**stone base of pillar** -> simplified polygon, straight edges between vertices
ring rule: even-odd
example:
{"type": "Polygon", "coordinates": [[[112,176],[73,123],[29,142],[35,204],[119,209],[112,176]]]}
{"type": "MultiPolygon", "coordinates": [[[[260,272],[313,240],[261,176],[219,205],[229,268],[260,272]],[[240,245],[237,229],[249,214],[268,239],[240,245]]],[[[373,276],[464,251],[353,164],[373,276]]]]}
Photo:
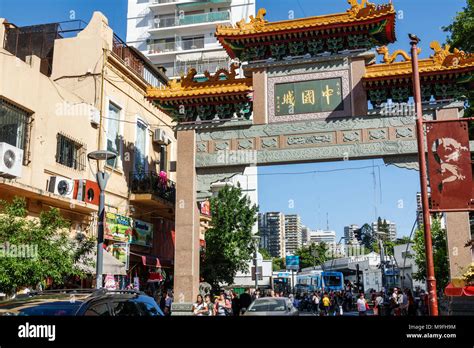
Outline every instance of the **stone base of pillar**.
{"type": "Polygon", "coordinates": [[[193,303],[190,303],[187,302],[183,303],[173,303],[171,309],[171,315],[174,316],[193,316],[192,307],[193,309],[193,303]]]}

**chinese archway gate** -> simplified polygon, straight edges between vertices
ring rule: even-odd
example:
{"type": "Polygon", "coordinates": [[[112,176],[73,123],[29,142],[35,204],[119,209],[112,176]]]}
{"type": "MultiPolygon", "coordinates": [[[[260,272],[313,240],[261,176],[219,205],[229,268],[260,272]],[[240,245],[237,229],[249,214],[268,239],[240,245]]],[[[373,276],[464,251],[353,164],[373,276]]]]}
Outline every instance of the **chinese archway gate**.
{"type": "MultiPolygon", "coordinates": [[[[404,106],[413,94],[410,56],[400,49],[391,55],[386,45],[395,42],[395,10],[392,4],[379,5],[351,0],[349,9],[342,13],[275,22],[265,20],[266,11],[262,9],[248,21],[244,19],[233,26],[218,26],[215,35],[233,61],[229,70],[221,70],[199,76],[193,68],[178,81],[172,81],[165,89],[149,89],[148,98],[175,119],[178,145],[177,170],[175,281],[175,297],[177,302],[192,302],[199,291],[199,213],[196,202],[209,198],[211,183],[223,181],[243,172],[247,166],[376,158],[383,158],[385,163],[413,169],[418,169],[414,113],[404,114],[386,107],[387,100],[404,106]],[[383,57],[382,63],[376,64],[375,48],[383,57]]],[[[420,59],[420,72],[424,119],[431,120],[462,117],[464,103],[458,100],[470,87],[474,63],[469,54],[432,42],[432,57],[420,59]]],[[[448,219],[448,230],[468,231],[469,223],[465,213],[452,213],[448,219]]],[[[448,238],[451,247],[460,244],[461,237],[448,238]]],[[[455,260],[463,263],[467,257],[464,253],[455,260]]],[[[457,272],[453,266],[450,273],[457,272]]]]}

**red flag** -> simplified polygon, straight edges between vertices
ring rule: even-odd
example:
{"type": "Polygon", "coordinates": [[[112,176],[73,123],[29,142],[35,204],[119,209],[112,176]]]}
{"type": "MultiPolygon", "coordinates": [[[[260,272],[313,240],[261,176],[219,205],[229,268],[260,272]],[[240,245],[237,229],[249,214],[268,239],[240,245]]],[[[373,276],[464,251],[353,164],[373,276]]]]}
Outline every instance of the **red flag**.
{"type": "Polygon", "coordinates": [[[455,121],[437,121],[427,123],[426,130],[427,136],[429,184],[431,188],[431,211],[456,210],[470,210],[472,194],[472,171],[469,145],[468,126],[468,121],[457,120],[455,121]]]}

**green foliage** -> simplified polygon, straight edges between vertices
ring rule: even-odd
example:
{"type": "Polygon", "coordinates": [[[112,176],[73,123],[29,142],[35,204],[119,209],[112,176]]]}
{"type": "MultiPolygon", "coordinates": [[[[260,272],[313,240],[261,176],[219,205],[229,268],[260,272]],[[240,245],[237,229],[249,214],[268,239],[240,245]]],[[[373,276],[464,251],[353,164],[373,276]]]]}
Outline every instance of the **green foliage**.
{"type": "Polygon", "coordinates": [[[259,249],[259,252],[262,256],[264,260],[272,260],[272,257],[269,252],[265,249],[259,249]]]}
{"type": "Polygon", "coordinates": [[[447,41],[451,46],[467,52],[474,52],[474,0],[468,0],[466,5],[461,12],[458,12],[452,24],[446,27],[443,27],[443,31],[451,33],[450,34],[447,41]]]}
{"type": "Polygon", "coordinates": [[[273,271],[279,271],[285,269],[285,260],[282,258],[273,258],[272,263],[272,267],[273,271]]]}
{"type": "MultiPolygon", "coordinates": [[[[440,219],[433,219],[431,229],[435,275],[437,283],[437,291],[444,289],[447,285],[449,281],[449,268],[446,235],[446,229],[441,228],[440,219]]],[[[414,260],[418,267],[418,272],[413,275],[415,280],[422,281],[426,281],[426,258],[424,240],[424,235],[423,228],[415,232],[413,248],[415,253],[414,260]]]]}
{"type": "Polygon", "coordinates": [[[210,202],[212,219],[210,224],[211,226],[207,231],[205,235],[206,245],[202,259],[201,273],[204,279],[215,288],[219,288],[220,283],[232,284],[235,276],[238,271],[244,272],[248,271],[248,262],[253,258],[254,246],[254,242],[252,236],[252,230],[253,226],[257,220],[257,215],[258,209],[256,205],[252,206],[249,197],[242,194],[241,186],[235,187],[227,186],[218,192],[217,197],[213,197],[210,202]]]}
{"type": "Polygon", "coordinates": [[[299,256],[300,260],[300,268],[319,266],[323,264],[327,260],[331,259],[328,252],[329,248],[324,242],[317,244],[312,242],[310,245],[302,247],[296,251],[295,255],[299,256]]]}
{"type": "Polygon", "coordinates": [[[4,247],[2,255],[7,257],[0,257],[0,292],[12,294],[22,287],[35,287],[39,284],[44,284],[47,277],[51,278],[55,284],[63,284],[67,276],[84,276],[83,272],[79,269],[76,263],[80,261],[87,263],[92,261],[85,256],[92,250],[94,245],[93,241],[84,237],[74,240],[69,236],[69,222],[64,220],[57,209],[42,212],[38,219],[26,219],[27,212],[25,199],[15,198],[11,204],[2,200],[0,204],[2,208],[0,216],[0,245],[4,247]],[[6,252],[14,248],[28,251],[28,257],[14,257],[6,252]]]}
{"type": "MultiPolygon", "coordinates": [[[[447,43],[453,47],[470,53],[474,52],[474,0],[467,0],[467,3],[461,12],[458,12],[452,24],[443,28],[445,32],[449,32],[447,43]]],[[[474,93],[471,88],[467,94],[469,106],[464,114],[468,117],[471,117],[474,113],[474,93]]],[[[472,128],[470,133],[473,133],[472,128]]]]}

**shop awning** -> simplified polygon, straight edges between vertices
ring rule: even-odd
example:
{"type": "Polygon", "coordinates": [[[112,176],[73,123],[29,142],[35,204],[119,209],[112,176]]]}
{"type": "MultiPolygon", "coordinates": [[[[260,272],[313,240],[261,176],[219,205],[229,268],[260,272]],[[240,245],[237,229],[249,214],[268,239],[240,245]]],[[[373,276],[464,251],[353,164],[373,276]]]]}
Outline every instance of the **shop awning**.
{"type": "Polygon", "coordinates": [[[446,296],[460,297],[461,296],[474,296],[474,286],[455,287],[452,283],[449,283],[444,292],[446,296]]]}
{"type": "Polygon", "coordinates": [[[194,53],[180,54],[176,55],[176,60],[179,62],[183,62],[198,61],[202,59],[202,52],[198,52],[194,53]]]}
{"type": "MultiPolygon", "coordinates": [[[[120,275],[127,275],[126,269],[124,264],[118,260],[111,254],[105,250],[103,250],[103,274],[120,275]]],[[[78,267],[86,273],[91,274],[96,274],[95,262],[93,266],[79,262],[78,267]]],[[[87,256],[87,259],[91,259],[96,260],[96,256],[97,254],[95,250],[87,256]]]]}
{"type": "Polygon", "coordinates": [[[202,52],[202,58],[203,60],[207,60],[230,59],[230,58],[225,50],[219,49],[221,50],[212,51],[202,52]]]}

